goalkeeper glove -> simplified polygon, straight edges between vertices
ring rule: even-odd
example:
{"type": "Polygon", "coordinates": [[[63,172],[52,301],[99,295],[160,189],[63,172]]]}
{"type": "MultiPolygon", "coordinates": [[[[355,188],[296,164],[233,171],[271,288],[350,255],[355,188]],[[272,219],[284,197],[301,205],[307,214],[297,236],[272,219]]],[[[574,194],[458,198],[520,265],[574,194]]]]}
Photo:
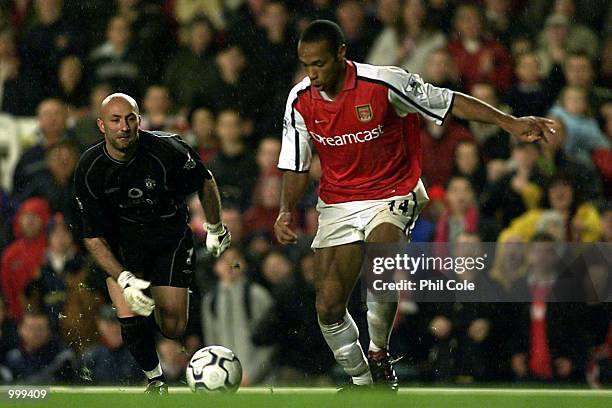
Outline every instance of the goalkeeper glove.
{"type": "Polygon", "coordinates": [[[219,257],[230,245],[231,241],[231,235],[225,224],[221,222],[215,224],[204,223],[204,226],[207,232],[206,241],[206,247],[208,251],[215,257],[219,257]]]}
{"type": "Polygon", "coordinates": [[[122,289],[124,298],[132,310],[139,315],[145,316],[149,316],[152,312],[155,306],[154,300],[143,293],[142,291],[150,286],[151,282],[135,277],[130,271],[124,271],[117,277],[117,282],[122,289]]]}

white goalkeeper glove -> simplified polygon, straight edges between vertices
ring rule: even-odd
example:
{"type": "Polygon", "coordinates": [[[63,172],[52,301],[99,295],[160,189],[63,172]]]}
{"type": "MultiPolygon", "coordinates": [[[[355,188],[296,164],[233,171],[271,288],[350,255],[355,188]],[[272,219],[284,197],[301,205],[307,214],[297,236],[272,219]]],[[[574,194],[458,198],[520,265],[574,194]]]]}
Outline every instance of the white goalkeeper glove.
{"type": "Polygon", "coordinates": [[[231,235],[229,229],[221,222],[215,224],[204,223],[204,226],[207,232],[206,241],[206,247],[208,251],[215,257],[219,257],[230,245],[231,241],[231,235]]]}
{"type": "Polygon", "coordinates": [[[155,306],[154,300],[143,293],[142,291],[150,286],[151,282],[135,277],[130,271],[124,271],[117,277],[117,282],[123,291],[123,296],[133,312],[143,316],[149,316],[152,312],[155,306]]]}

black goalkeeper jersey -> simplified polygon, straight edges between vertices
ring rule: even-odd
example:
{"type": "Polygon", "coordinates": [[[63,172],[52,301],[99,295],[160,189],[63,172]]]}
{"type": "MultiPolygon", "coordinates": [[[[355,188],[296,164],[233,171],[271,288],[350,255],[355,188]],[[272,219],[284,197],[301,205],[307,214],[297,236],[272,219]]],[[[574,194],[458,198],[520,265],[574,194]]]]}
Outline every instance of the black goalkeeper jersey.
{"type": "Polygon", "coordinates": [[[188,227],[188,213],[186,201],[187,196],[201,189],[205,180],[212,177],[197,153],[178,136],[162,132],[152,132],[140,130],[137,150],[133,158],[127,162],[121,162],[114,159],[109,155],[103,141],[89,148],[81,157],[75,173],[75,187],[77,203],[82,213],[84,238],[104,237],[114,248],[117,243],[121,247],[153,247],[171,242],[182,237],[188,227]]]}

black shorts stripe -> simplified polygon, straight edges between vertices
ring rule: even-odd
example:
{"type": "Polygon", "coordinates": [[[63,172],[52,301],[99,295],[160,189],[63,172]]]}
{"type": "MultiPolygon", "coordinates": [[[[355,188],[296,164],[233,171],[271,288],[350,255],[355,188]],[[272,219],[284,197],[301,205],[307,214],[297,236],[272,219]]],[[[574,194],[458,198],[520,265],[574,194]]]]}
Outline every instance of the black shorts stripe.
{"type": "Polygon", "coordinates": [[[418,206],[418,202],[416,194],[414,190],[411,192],[413,199],[413,208],[410,221],[409,228],[409,234],[410,234],[414,226],[414,224],[416,220],[416,213],[418,206]]]}
{"type": "Polygon", "coordinates": [[[304,89],[297,91],[295,98],[292,103],[291,124],[294,130],[295,158],[295,172],[300,172],[300,152],[299,137],[299,133],[296,127],[295,110],[295,106],[299,99],[300,94],[309,90],[311,88],[309,83],[304,89]]]}
{"type": "Polygon", "coordinates": [[[415,219],[416,213],[416,209],[418,208],[418,204],[416,196],[416,193],[413,191],[411,191],[412,198],[413,200],[413,204],[412,213],[406,226],[403,233],[409,237],[412,230],[412,225],[415,219]]]}
{"type": "Polygon", "coordinates": [[[428,110],[409,98],[403,93],[399,91],[396,87],[382,80],[371,78],[366,77],[357,75],[357,79],[382,85],[392,90],[401,98],[421,112],[425,114],[438,120],[443,121],[445,117],[442,117],[428,110]]]}
{"type": "Polygon", "coordinates": [[[450,113],[451,113],[453,106],[456,93],[454,92],[452,92],[452,95],[450,104],[448,109],[443,118],[443,121],[445,121],[449,114],[450,113]]]}
{"type": "Polygon", "coordinates": [[[187,230],[186,230],[183,236],[179,241],[176,248],[173,252],[170,266],[170,270],[168,282],[168,286],[172,286],[172,277],[173,277],[175,261],[177,252],[181,247],[182,244],[185,239],[187,234],[187,230]]]}
{"type": "Polygon", "coordinates": [[[300,156],[299,133],[296,128],[295,123],[296,125],[295,116],[295,105],[298,100],[297,96],[292,105],[291,120],[291,124],[294,130],[294,134],[295,156],[295,171],[299,171],[300,156]]]}

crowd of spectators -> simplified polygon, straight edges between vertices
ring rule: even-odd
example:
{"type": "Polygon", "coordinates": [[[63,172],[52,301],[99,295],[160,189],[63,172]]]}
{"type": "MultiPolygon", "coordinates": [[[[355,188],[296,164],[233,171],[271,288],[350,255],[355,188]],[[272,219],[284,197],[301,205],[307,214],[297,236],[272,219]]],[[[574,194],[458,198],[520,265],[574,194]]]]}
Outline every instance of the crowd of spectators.
{"type": "MultiPolygon", "coordinates": [[[[314,255],[308,248],[317,227],[316,200],[321,167],[316,154],[310,170],[311,184],[296,213],[300,235],[297,246],[279,247],[271,232],[280,200],[281,173],[277,169],[284,105],[290,87],[304,76],[296,55],[296,38],[307,22],[321,17],[336,21],[346,34],[347,58],[378,65],[395,65],[418,74],[432,84],[468,93],[516,116],[534,114],[555,119],[556,134],[548,143],[518,144],[497,127],[448,119],[441,126],[422,120],[420,130],[423,176],[431,198],[411,235],[414,242],[498,242],[499,249],[485,277],[507,294],[522,288],[532,293],[531,302],[503,304],[461,302],[424,304],[401,300],[391,352],[406,355],[397,370],[401,380],[450,382],[493,381],[587,382],[594,386],[610,380],[612,345],[609,302],[612,279],[609,257],[598,294],[591,302],[547,304],[545,300],[563,266],[550,261],[550,245],[560,242],[585,243],[612,242],[612,7],[607,0],[304,0],[15,0],[0,2],[0,116],[37,118],[35,137],[20,142],[20,153],[9,184],[0,190],[0,382],[133,384],[144,380],[121,341],[119,325],[105,293],[104,275],[94,269],[81,243],[80,221],[71,178],[81,151],[101,137],[95,122],[101,100],[113,91],[127,92],[140,102],[143,129],[177,132],[198,151],[215,176],[223,198],[223,219],[232,233],[233,246],[218,261],[204,252],[203,214],[193,210],[190,223],[199,244],[188,333],[181,341],[160,339],[158,348],[163,369],[170,381],[180,382],[190,354],[207,343],[221,343],[235,350],[245,365],[243,384],[330,384],[340,376],[319,332],[314,305],[314,255]]],[[[367,333],[362,299],[357,292],[350,305],[363,333],[367,333]]]]}

